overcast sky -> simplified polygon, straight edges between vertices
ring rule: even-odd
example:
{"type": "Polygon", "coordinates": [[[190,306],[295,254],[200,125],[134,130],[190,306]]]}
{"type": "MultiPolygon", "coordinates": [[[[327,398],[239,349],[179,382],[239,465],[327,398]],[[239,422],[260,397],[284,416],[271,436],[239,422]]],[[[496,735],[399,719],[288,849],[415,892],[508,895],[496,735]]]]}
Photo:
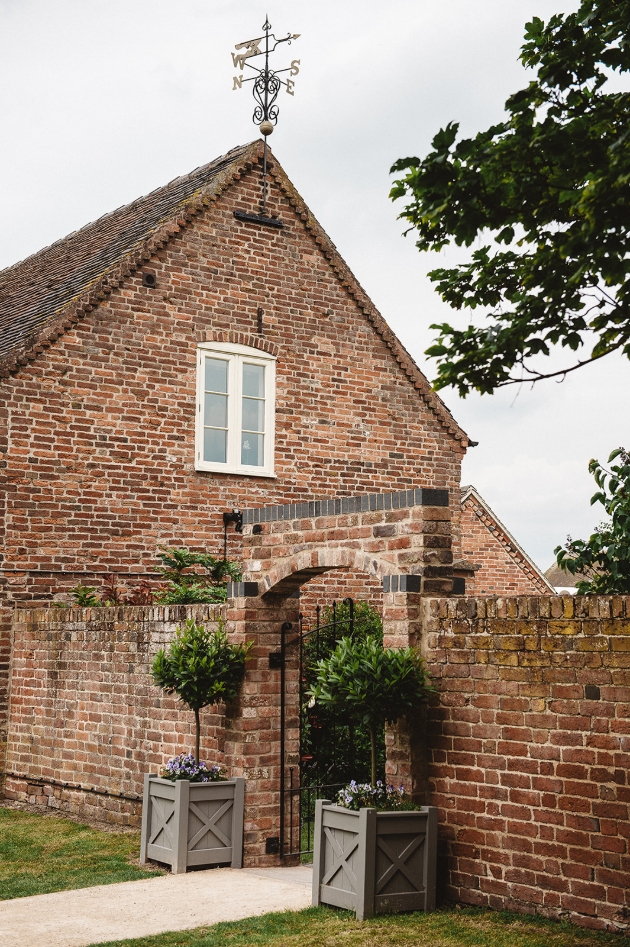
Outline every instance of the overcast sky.
{"type": "MultiPolygon", "coordinates": [[[[578,4],[561,0],[309,0],[271,0],[265,6],[253,0],[0,0],[0,267],[7,266],[111,210],[257,136],[251,117],[254,103],[248,88],[233,92],[231,50],[237,42],[259,35],[267,11],[277,36],[300,32],[300,39],[276,57],[302,61],[294,98],[282,93],[279,124],[270,141],[277,158],[383,315],[430,378],[436,370],[422,353],[432,339],[429,323],[457,318],[434,292],[425,272],[460,253],[420,255],[396,218],[399,208],[388,199],[390,165],[400,156],[424,155],[436,130],[455,119],[470,134],[502,118],[504,100],[528,80],[517,59],[526,20],[574,10],[578,4]]],[[[604,460],[615,446],[630,445],[627,408],[630,392],[630,364],[615,355],[564,380],[462,401],[453,391],[442,394],[454,416],[479,446],[468,451],[462,482],[473,483],[542,569],[553,561],[553,548],[569,534],[584,537],[601,518],[588,502],[595,488],[586,468],[592,455],[604,460]]]]}

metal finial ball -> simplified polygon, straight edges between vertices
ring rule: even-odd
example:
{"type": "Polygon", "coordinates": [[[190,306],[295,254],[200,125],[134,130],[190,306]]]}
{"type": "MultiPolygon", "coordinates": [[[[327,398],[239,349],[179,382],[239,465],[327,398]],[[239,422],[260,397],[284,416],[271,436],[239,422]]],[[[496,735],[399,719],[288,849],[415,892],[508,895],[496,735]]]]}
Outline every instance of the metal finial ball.
{"type": "Polygon", "coordinates": [[[274,128],[273,124],[267,119],[260,124],[259,129],[262,135],[266,137],[270,135],[273,132],[274,128]]]}

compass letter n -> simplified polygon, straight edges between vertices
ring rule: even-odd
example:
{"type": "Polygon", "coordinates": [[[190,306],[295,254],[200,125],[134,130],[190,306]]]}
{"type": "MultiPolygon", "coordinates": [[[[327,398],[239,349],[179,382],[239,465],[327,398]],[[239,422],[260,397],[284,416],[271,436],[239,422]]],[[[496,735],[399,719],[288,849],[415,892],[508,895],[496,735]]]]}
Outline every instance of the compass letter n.
{"type": "Polygon", "coordinates": [[[237,89],[242,88],[243,75],[239,75],[241,76],[234,76],[233,79],[233,91],[237,89]]]}

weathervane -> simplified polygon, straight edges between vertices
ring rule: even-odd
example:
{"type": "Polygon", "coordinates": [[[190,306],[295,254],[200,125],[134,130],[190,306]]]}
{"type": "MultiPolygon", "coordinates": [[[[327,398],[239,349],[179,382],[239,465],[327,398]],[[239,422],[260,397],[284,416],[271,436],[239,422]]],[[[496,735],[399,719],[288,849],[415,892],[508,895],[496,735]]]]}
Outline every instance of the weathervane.
{"type": "Polygon", "coordinates": [[[257,74],[244,78],[243,73],[233,77],[233,90],[242,88],[243,82],[253,82],[253,95],[257,104],[253,114],[253,120],[264,137],[263,178],[263,214],[266,214],[267,186],[267,138],[273,131],[278,119],[279,107],[275,103],[281,87],[284,85],[287,93],[294,96],[295,81],[288,77],[284,79],[279,78],[279,74],[289,72],[291,77],[299,74],[300,60],[294,59],[287,68],[272,71],[269,67],[269,57],[281,43],[290,43],[301,35],[290,34],[278,40],[270,31],[271,27],[267,16],[263,28],[264,36],[238,43],[235,47],[236,52],[231,53],[234,66],[241,70],[249,68],[257,74]],[[259,56],[264,56],[264,66],[253,65],[250,60],[259,56]],[[260,48],[264,39],[264,49],[260,48]]]}

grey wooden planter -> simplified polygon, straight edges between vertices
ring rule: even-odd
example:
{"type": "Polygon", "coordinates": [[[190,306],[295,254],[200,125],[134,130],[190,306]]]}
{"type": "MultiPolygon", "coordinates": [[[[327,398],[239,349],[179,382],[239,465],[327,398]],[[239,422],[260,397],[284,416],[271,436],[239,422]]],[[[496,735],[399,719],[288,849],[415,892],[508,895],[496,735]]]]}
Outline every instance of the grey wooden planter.
{"type": "Polygon", "coordinates": [[[435,909],[437,813],[436,807],[425,807],[416,811],[382,812],[369,808],[353,811],[335,805],[326,800],[318,800],[316,804],[313,873],[313,905],[326,904],[356,911],[357,919],[362,920],[375,914],[435,909]]]}
{"type": "Polygon", "coordinates": [[[244,779],[199,783],[184,780],[172,781],[146,774],[144,784],[140,863],[154,860],[170,865],[174,874],[184,873],[188,867],[227,864],[234,868],[242,868],[244,791],[244,779]]]}

